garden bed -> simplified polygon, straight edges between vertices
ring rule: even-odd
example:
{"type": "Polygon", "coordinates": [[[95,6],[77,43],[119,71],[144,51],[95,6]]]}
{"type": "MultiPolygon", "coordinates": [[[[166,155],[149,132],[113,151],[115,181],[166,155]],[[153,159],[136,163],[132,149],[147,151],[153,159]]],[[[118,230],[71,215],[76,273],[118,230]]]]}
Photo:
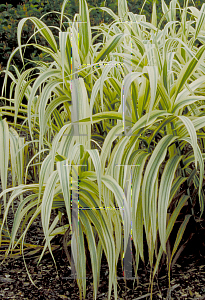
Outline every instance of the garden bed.
{"type": "MultiPolygon", "coordinates": [[[[12,259],[8,259],[5,263],[0,266],[0,293],[1,299],[54,299],[80,299],[77,282],[69,278],[71,274],[66,256],[63,250],[59,250],[54,253],[58,270],[58,275],[50,255],[45,255],[38,268],[35,257],[25,257],[28,269],[34,282],[38,288],[35,287],[30,281],[22,258],[16,260],[12,259]]],[[[171,297],[167,297],[168,293],[168,278],[165,266],[163,266],[157,280],[155,280],[153,290],[153,299],[205,299],[205,259],[204,254],[205,247],[201,244],[199,239],[203,238],[204,230],[200,236],[194,238],[187,244],[188,246],[173,268],[171,279],[171,297]],[[194,248],[190,246],[197,246],[194,248]]],[[[145,269],[141,262],[139,269],[138,276],[139,282],[135,284],[133,289],[131,281],[127,281],[127,288],[123,279],[118,279],[118,292],[119,300],[123,299],[150,299],[149,271],[145,269]]],[[[108,287],[108,266],[103,255],[100,281],[97,300],[106,300],[108,287]]],[[[88,269],[86,282],[87,288],[86,299],[93,299],[93,291],[92,272],[88,269]]],[[[28,234],[31,244],[33,241],[33,236],[36,236],[33,228],[32,234],[28,234]]],[[[36,226],[36,233],[39,239],[38,228],[36,226]]],[[[119,263],[118,275],[121,271],[119,263]]],[[[112,300],[115,298],[111,297],[112,300]]]]}

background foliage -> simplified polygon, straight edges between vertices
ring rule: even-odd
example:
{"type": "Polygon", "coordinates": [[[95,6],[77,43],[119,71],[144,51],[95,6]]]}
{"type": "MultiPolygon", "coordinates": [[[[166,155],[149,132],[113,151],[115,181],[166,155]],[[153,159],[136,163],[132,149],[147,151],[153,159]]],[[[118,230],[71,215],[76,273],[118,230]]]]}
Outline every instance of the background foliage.
{"type": "MultiPolygon", "coordinates": [[[[59,26],[59,19],[57,15],[48,12],[56,11],[60,12],[63,0],[20,0],[15,6],[14,1],[7,1],[6,4],[0,4],[0,55],[1,59],[0,64],[0,70],[5,69],[8,58],[13,50],[17,47],[17,26],[19,21],[24,17],[36,16],[38,18],[42,17],[45,13],[50,13],[42,19],[49,26],[59,26]]],[[[93,10],[90,15],[90,19],[91,25],[97,25],[101,23],[108,23],[113,20],[109,15],[98,10],[93,10]]],[[[111,0],[105,1],[99,0],[88,0],[88,8],[105,6],[113,10],[117,15],[117,0],[111,0]]],[[[144,0],[128,0],[128,9],[135,14],[139,14],[143,5],[144,0]]],[[[66,10],[66,14],[71,17],[78,12],[78,0],[69,0],[66,10]]],[[[28,23],[23,27],[22,40],[22,44],[27,42],[34,27],[33,23],[28,23]]],[[[34,60],[42,59],[42,54],[37,49],[31,50],[27,49],[26,57],[34,60]]],[[[142,13],[146,15],[148,22],[150,19],[152,8],[152,0],[148,0],[145,5],[142,13]]],[[[159,21],[162,16],[161,1],[157,0],[157,16],[159,21]]],[[[40,34],[36,37],[38,43],[45,43],[40,34]]],[[[196,8],[200,8],[203,2],[204,1],[195,1],[196,8]]],[[[20,56],[16,63],[18,67],[21,66],[20,56]]],[[[183,5],[184,0],[180,0],[179,3],[183,5]]],[[[169,0],[164,1],[169,4],[169,0]]]]}

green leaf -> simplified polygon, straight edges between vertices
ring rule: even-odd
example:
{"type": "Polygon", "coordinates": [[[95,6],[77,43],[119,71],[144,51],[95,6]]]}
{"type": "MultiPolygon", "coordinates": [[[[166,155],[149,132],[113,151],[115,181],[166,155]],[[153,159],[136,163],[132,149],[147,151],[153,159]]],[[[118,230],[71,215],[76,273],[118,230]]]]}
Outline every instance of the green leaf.
{"type": "Polygon", "coordinates": [[[94,63],[96,63],[102,60],[113,50],[119,45],[123,37],[123,33],[120,33],[115,35],[111,38],[110,38],[108,42],[104,45],[102,50],[101,50],[97,56],[94,61],[94,63]]]}
{"type": "Polygon", "coordinates": [[[166,253],[166,229],[167,211],[169,204],[169,199],[171,191],[172,184],[175,174],[178,165],[182,157],[180,155],[180,157],[176,155],[168,160],[164,169],[160,182],[159,196],[158,203],[158,218],[159,234],[161,242],[162,248],[166,253]]]}
{"type": "MultiPolygon", "coordinates": [[[[0,121],[0,167],[1,183],[3,192],[5,189],[6,191],[7,185],[8,172],[9,156],[9,152],[10,154],[9,147],[9,130],[8,125],[5,119],[1,120],[0,121]]],[[[4,195],[4,207],[6,207],[6,195],[4,195]]]]}

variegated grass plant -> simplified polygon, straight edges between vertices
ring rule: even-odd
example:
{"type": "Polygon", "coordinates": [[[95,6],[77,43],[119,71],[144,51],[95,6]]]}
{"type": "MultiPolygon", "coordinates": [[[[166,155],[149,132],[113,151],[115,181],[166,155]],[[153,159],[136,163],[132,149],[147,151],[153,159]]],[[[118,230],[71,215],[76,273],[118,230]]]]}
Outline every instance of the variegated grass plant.
{"type": "Polygon", "coordinates": [[[140,259],[144,261],[146,245],[151,272],[150,282],[152,283],[159,266],[162,255],[166,253],[169,278],[172,261],[176,259],[177,251],[190,218],[198,219],[202,217],[204,206],[203,182],[204,178],[204,139],[205,117],[204,113],[205,77],[204,49],[205,45],[204,4],[199,12],[195,7],[186,5],[182,9],[176,0],[171,1],[169,7],[162,1],[163,19],[157,24],[156,4],[154,0],[151,22],[147,21],[144,15],[135,15],[129,11],[125,0],[118,1],[118,16],[106,8],[100,8],[113,16],[113,21],[109,26],[105,24],[91,28],[88,8],[85,0],[79,0],[79,14],[75,15],[72,22],[65,14],[67,1],[65,0],[62,7],[59,37],[54,36],[51,29],[35,17],[21,20],[18,27],[18,40],[19,46],[12,54],[8,62],[5,79],[5,88],[8,75],[12,80],[10,99],[4,99],[10,102],[10,106],[1,107],[1,115],[13,115],[15,128],[29,132],[33,149],[33,157],[28,156],[26,150],[28,145],[4,119],[0,121],[1,158],[0,165],[4,214],[1,231],[6,223],[9,209],[14,199],[19,198],[19,205],[15,215],[7,255],[21,240],[23,245],[28,229],[35,219],[40,213],[45,237],[45,246],[40,259],[48,247],[53,258],[51,241],[55,235],[71,232],[71,215],[72,165],[78,165],[79,193],[79,256],[73,256],[78,276],[77,282],[84,298],[86,293],[86,262],[84,240],[84,234],[87,239],[91,259],[94,288],[94,299],[97,299],[102,254],[104,250],[109,268],[109,300],[113,287],[115,299],[117,299],[117,289],[116,270],[119,257],[123,260],[123,233],[126,248],[132,220],[132,237],[135,250],[134,268],[136,276],[140,259]],[[15,74],[9,69],[15,53],[19,51],[23,60],[23,51],[29,45],[41,49],[53,62],[42,61],[32,69],[25,68],[21,72],[14,67],[15,74]],[[39,33],[47,40],[48,48],[32,43],[21,45],[21,31],[25,23],[30,20],[36,27],[34,34],[39,33]],[[188,206],[172,246],[169,242],[170,235],[181,210],[188,206]],[[11,165],[13,187],[7,189],[7,177],[9,160],[11,165]],[[27,185],[27,174],[33,167],[35,171],[34,182],[27,185]],[[68,222],[59,227],[62,208],[66,211],[68,222]],[[59,213],[50,225],[51,210],[58,208],[59,213]],[[109,210],[97,209],[102,207],[124,208],[124,212],[116,209],[109,210]],[[67,31],[63,31],[65,20],[69,24],[67,31]],[[24,218],[23,229],[19,236],[18,231],[24,218]],[[32,191],[31,195],[23,197],[25,191],[32,191]],[[195,209],[196,199],[199,203],[200,211],[195,209]],[[5,197],[8,192],[12,192],[9,198],[5,197]],[[18,124],[16,120],[22,120],[23,124],[18,124]],[[25,96],[26,104],[21,103],[25,96]],[[75,134],[77,125],[79,134],[75,134]]]}

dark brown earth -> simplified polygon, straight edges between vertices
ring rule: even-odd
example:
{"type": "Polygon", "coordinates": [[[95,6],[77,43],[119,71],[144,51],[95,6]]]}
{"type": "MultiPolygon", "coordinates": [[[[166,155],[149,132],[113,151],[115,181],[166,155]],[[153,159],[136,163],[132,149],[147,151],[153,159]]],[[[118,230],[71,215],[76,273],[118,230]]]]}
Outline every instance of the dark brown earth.
{"type": "MultiPolygon", "coordinates": [[[[37,268],[37,255],[29,256],[25,256],[27,267],[32,279],[37,287],[34,286],[30,281],[22,258],[16,259],[7,259],[0,267],[0,299],[53,299],[80,299],[77,283],[73,279],[69,279],[71,273],[64,250],[62,248],[62,239],[57,239],[52,243],[60,246],[53,252],[56,260],[58,272],[58,276],[50,254],[46,254],[37,268]]],[[[186,249],[182,252],[181,256],[173,267],[171,281],[171,289],[168,293],[168,281],[166,268],[163,266],[161,271],[154,283],[153,292],[153,299],[205,299],[205,249],[201,240],[204,236],[204,231],[202,236],[194,237],[187,245],[186,249]]],[[[118,280],[118,299],[150,299],[149,280],[149,269],[145,269],[141,262],[139,270],[139,282],[135,284],[133,289],[130,281],[127,282],[127,287],[122,279],[118,280]]],[[[104,255],[103,257],[100,285],[97,299],[102,300],[107,300],[108,282],[108,268],[104,255]]],[[[87,289],[86,299],[93,299],[93,290],[91,270],[88,264],[87,289]]],[[[27,242],[38,244],[35,234],[43,238],[43,233],[38,234],[39,226],[33,226],[28,236],[27,242]]],[[[25,254],[29,255],[30,251],[25,251],[25,254]]],[[[120,267],[117,274],[120,274],[120,267]]],[[[115,299],[112,295],[111,300],[115,299]]],[[[42,244],[42,240],[38,243],[42,244]]]]}

